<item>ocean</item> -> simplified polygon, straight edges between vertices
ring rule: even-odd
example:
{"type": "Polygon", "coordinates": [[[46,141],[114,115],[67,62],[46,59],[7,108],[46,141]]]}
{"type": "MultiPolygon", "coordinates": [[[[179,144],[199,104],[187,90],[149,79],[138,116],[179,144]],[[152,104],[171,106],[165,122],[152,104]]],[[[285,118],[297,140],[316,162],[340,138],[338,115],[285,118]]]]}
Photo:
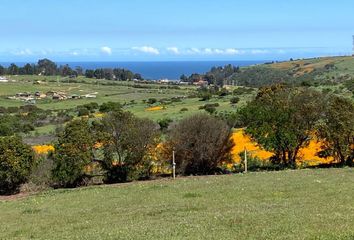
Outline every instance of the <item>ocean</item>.
{"type": "MultiPolygon", "coordinates": [[[[261,64],[267,61],[167,61],[165,62],[57,62],[57,66],[67,64],[73,68],[80,66],[84,69],[109,68],[125,68],[130,70],[136,73],[140,73],[145,79],[150,79],[154,80],[165,79],[175,80],[179,79],[182,74],[189,75],[193,73],[197,73],[201,74],[206,72],[210,70],[213,66],[224,66],[228,64],[231,64],[235,66],[247,66],[257,64],[261,64]]],[[[22,66],[26,63],[20,62],[15,62],[18,66],[22,66]]],[[[4,62],[0,65],[6,66],[10,65],[10,63],[4,62]]]]}

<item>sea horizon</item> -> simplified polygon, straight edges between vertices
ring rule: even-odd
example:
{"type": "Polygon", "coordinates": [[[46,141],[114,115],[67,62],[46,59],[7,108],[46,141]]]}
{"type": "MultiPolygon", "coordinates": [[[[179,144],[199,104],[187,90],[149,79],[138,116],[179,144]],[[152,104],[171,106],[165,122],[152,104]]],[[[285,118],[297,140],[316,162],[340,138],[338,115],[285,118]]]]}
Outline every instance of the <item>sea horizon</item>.
{"type": "MultiPolygon", "coordinates": [[[[71,68],[82,67],[85,71],[86,69],[109,68],[124,68],[140,74],[146,79],[154,79],[152,80],[165,79],[176,80],[180,78],[181,74],[190,75],[194,73],[202,74],[208,72],[213,67],[224,66],[230,64],[236,66],[242,67],[265,63],[273,60],[210,60],[206,60],[198,61],[196,60],[180,61],[173,60],[175,61],[60,61],[56,62],[57,66],[68,64],[71,68]]],[[[0,62],[0,65],[7,67],[13,63],[19,66],[23,66],[28,63],[37,63],[35,62],[24,62],[0,62]]]]}

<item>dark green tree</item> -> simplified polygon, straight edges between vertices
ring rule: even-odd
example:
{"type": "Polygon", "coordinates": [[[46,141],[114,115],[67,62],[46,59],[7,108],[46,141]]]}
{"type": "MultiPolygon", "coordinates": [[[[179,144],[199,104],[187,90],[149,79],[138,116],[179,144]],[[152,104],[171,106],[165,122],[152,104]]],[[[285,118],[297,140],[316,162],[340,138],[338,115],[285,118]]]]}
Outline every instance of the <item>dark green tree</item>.
{"type": "Polygon", "coordinates": [[[324,114],[323,121],[319,124],[317,132],[320,138],[322,138],[325,145],[324,153],[327,152],[337,160],[339,161],[341,165],[353,165],[354,151],[354,107],[353,102],[347,99],[333,95],[331,95],[326,102],[324,106],[324,114]]]}
{"type": "Polygon", "coordinates": [[[0,66],[0,75],[5,75],[6,74],[6,70],[1,64],[0,66]]]}
{"type": "Polygon", "coordinates": [[[52,173],[53,180],[56,185],[60,187],[75,187],[81,185],[88,176],[84,173],[84,168],[94,160],[93,149],[95,142],[94,136],[91,132],[91,128],[87,120],[74,120],[66,125],[65,129],[58,134],[58,141],[55,145],[55,151],[52,157],[53,158],[54,166],[52,173]]]}
{"type": "Polygon", "coordinates": [[[311,138],[317,124],[321,117],[321,113],[323,104],[321,101],[323,96],[318,92],[304,88],[287,88],[280,85],[276,85],[271,87],[262,88],[258,94],[255,100],[251,102],[239,112],[242,119],[242,121],[246,126],[246,133],[250,135],[253,139],[265,149],[275,153],[273,159],[276,163],[280,163],[289,166],[294,167],[297,159],[300,148],[307,146],[311,138]]]}
{"type": "Polygon", "coordinates": [[[38,61],[37,66],[38,64],[38,69],[39,73],[41,73],[47,76],[49,76],[56,75],[57,71],[57,66],[54,62],[50,60],[45,58],[38,61]]]}
{"type": "Polygon", "coordinates": [[[34,73],[34,69],[32,65],[28,63],[23,67],[24,71],[24,74],[27,75],[33,75],[34,73]]]}
{"type": "Polygon", "coordinates": [[[102,166],[106,173],[106,181],[110,183],[115,182],[122,182],[136,179],[147,178],[150,176],[152,167],[150,158],[148,160],[148,152],[151,147],[156,146],[158,138],[158,126],[150,120],[137,118],[131,112],[111,112],[104,117],[102,126],[105,138],[104,142],[104,158],[102,166]]]}
{"type": "Polygon", "coordinates": [[[8,67],[7,72],[9,75],[15,75],[19,74],[19,68],[16,64],[12,63],[10,63],[12,64],[8,67]]]}
{"type": "Polygon", "coordinates": [[[85,77],[90,78],[94,78],[95,76],[94,72],[95,74],[94,70],[91,70],[89,69],[85,71],[85,77]]]}

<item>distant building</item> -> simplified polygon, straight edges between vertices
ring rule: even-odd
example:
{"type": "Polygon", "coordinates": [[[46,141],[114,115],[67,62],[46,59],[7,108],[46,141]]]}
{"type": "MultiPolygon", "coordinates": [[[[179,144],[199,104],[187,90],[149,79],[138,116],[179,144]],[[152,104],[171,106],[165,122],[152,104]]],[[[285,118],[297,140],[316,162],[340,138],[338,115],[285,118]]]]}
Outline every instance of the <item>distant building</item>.
{"type": "Polygon", "coordinates": [[[97,96],[93,94],[87,94],[83,96],[86,98],[96,98],[97,96]]]}
{"type": "Polygon", "coordinates": [[[190,82],[187,82],[181,81],[177,84],[184,85],[190,85],[190,82]]]}
{"type": "Polygon", "coordinates": [[[197,82],[192,83],[194,84],[192,85],[200,86],[201,87],[208,86],[208,81],[205,81],[201,80],[197,82]]]}
{"type": "Polygon", "coordinates": [[[5,77],[1,76],[0,76],[0,83],[6,83],[10,81],[5,77]]]}

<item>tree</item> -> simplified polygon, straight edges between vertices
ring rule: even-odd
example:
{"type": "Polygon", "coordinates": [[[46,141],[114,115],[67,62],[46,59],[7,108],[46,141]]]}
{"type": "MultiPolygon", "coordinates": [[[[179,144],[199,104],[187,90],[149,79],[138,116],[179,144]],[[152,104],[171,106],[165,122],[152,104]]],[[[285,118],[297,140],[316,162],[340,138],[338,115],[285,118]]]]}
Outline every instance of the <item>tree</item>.
{"type": "Polygon", "coordinates": [[[134,79],[141,80],[143,80],[143,78],[141,74],[137,73],[134,74],[134,79]]]}
{"type": "Polygon", "coordinates": [[[113,70],[109,68],[107,68],[103,70],[104,72],[104,79],[109,80],[113,80],[114,77],[113,70]]]}
{"type": "Polygon", "coordinates": [[[7,73],[10,75],[17,75],[19,72],[19,68],[16,64],[12,63],[11,64],[8,68],[7,73]]]}
{"type": "Polygon", "coordinates": [[[28,63],[23,67],[24,71],[24,74],[29,75],[33,75],[34,73],[34,69],[32,65],[28,63]]]}
{"type": "Polygon", "coordinates": [[[21,184],[25,183],[30,175],[35,163],[34,153],[29,145],[23,143],[21,138],[17,136],[13,136],[9,137],[0,137],[0,194],[11,194],[17,192],[21,184]]]}
{"type": "Polygon", "coordinates": [[[104,149],[104,158],[102,166],[106,173],[106,182],[122,182],[135,179],[146,178],[150,176],[152,167],[151,160],[147,158],[148,151],[157,144],[158,126],[150,120],[137,118],[131,112],[111,112],[104,117],[102,126],[105,138],[103,141],[104,149]]]}
{"type": "Polygon", "coordinates": [[[52,173],[53,179],[57,186],[64,187],[75,187],[82,184],[87,176],[84,171],[84,167],[93,161],[94,157],[93,155],[94,137],[91,131],[88,121],[84,120],[74,120],[66,125],[65,130],[58,134],[58,141],[55,145],[55,151],[52,157],[53,158],[54,166],[52,173]]]}
{"type": "Polygon", "coordinates": [[[95,76],[94,72],[95,74],[94,70],[91,70],[89,69],[85,71],[85,77],[88,78],[94,78],[95,76]]]}
{"type": "Polygon", "coordinates": [[[104,79],[104,70],[102,69],[96,69],[94,72],[94,77],[97,79],[104,79]]]}
{"type": "Polygon", "coordinates": [[[354,151],[354,106],[352,102],[344,98],[332,95],[327,99],[324,109],[324,114],[323,121],[319,124],[318,129],[318,133],[319,137],[323,139],[325,146],[324,152],[328,152],[332,156],[339,161],[341,165],[353,165],[354,151]]]}
{"type": "Polygon", "coordinates": [[[50,60],[45,58],[38,61],[38,68],[39,72],[47,76],[55,75],[57,72],[57,66],[54,62],[50,60]]]}
{"type": "Polygon", "coordinates": [[[84,75],[83,72],[83,68],[81,66],[77,66],[76,65],[75,70],[78,76],[80,76],[84,75]]]}
{"type": "Polygon", "coordinates": [[[173,155],[171,150],[175,150],[177,172],[180,174],[187,175],[193,174],[198,175],[211,174],[216,173],[221,165],[230,161],[230,155],[233,144],[231,137],[232,131],[230,127],[223,121],[206,114],[197,114],[181,121],[173,127],[168,137],[168,143],[170,146],[169,156],[173,155]]]}
{"type": "Polygon", "coordinates": [[[64,64],[66,65],[60,66],[59,71],[60,75],[64,77],[74,75],[74,71],[72,70],[68,64],[64,64]]]}
{"type": "Polygon", "coordinates": [[[243,123],[247,127],[245,131],[259,144],[265,149],[275,153],[273,159],[276,163],[280,163],[288,166],[295,167],[298,154],[300,148],[307,146],[311,138],[314,131],[315,127],[321,116],[322,106],[321,100],[323,96],[318,92],[304,88],[286,88],[280,85],[274,85],[276,86],[261,88],[255,100],[251,102],[239,112],[243,123]]]}
{"type": "Polygon", "coordinates": [[[180,77],[180,80],[183,82],[187,82],[188,81],[188,77],[184,74],[183,73],[180,77]]]}
{"type": "Polygon", "coordinates": [[[0,66],[0,75],[5,75],[6,74],[6,70],[1,64],[0,66]]]}

